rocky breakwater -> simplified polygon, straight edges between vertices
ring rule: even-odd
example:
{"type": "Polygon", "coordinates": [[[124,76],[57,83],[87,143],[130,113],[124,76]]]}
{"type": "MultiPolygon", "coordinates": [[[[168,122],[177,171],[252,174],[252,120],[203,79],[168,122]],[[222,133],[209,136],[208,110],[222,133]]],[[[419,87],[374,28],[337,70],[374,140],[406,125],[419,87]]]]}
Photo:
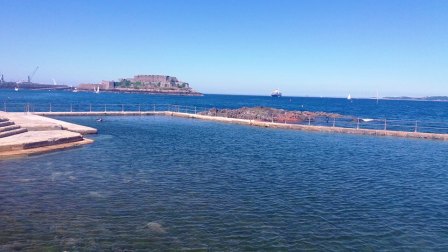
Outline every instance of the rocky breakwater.
{"type": "Polygon", "coordinates": [[[253,120],[268,122],[297,123],[309,121],[314,121],[319,118],[321,119],[328,120],[331,118],[339,118],[344,117],[340,114],[321,112],[299,111],[291,111],[266,107],[243,107],[236,109],[221,109],[213,108],[207,111],[198,113],[202,115],[223,117],[240,119],[253,120]]]}

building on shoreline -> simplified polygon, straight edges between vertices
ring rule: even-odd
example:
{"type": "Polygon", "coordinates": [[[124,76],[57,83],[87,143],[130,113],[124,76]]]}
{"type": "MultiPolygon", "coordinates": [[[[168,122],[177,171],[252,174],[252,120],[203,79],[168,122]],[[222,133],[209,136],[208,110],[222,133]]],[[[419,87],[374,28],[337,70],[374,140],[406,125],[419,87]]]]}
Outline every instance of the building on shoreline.
{"type": "Polygon", "coordinates": [[[114,81],[106,81],[104,80],[97,84],[87,83],[85,83],[79,84],[78,89],[83,90],[92,90],[92,91],[98,88],[98,87],[102,90],[112,90],[115,88],[114,81]]]}

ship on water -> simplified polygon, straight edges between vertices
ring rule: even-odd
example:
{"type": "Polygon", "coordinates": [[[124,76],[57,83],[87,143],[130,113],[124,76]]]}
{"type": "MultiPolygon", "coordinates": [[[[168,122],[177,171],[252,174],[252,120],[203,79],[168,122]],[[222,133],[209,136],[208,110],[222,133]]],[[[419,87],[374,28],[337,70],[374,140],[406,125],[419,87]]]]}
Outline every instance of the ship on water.
{"type": "Polygon", "coordinates": [[[271,94],[272,97],[281,97],[282,95],[282,94],[279,89],[275,89],[271,94]]]}

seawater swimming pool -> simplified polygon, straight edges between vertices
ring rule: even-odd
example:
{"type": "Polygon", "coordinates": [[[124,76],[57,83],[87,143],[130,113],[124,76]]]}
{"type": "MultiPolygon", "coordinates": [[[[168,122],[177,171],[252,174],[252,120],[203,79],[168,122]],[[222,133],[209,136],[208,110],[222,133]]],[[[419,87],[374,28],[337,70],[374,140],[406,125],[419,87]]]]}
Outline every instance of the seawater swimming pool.
{"type": "Polygon", "coordinates": [[[312,249],[323,250],[377,250],[386,248],[423,250],[448,248],[448,200],[448,194],[446,157],[448,146],[445,142],[277,130],[158,116],[152,117],[105,117],[104,123],[97,123],[93,117],[64,117],[59,119],[99,128],[94,144],[80,148],[21,159],[0,161],[0,242],[2,250],[18,249],[57,250],[165,250],[169,249],[252,250],[312,249]]]}

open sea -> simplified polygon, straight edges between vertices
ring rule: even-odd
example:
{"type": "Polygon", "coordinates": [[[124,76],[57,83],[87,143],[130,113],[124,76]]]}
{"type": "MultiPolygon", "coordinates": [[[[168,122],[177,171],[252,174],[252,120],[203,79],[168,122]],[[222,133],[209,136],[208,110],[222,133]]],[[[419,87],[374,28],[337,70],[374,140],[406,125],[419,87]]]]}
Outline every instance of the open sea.
{"type": "MultiPolygon", "coordinates": [[[[448,251],[448,142],[439,141],[296,131],[253,127],[179,118],[152,116],[129,117],[104,117],[104,123],[96,122],[96,117],[57,117],[63,120],[97,128],[100,133],[88,136],[96,141],[92,144],[73,149],[41,155],[0,161],[0,251],[165,251],[169,250],[204,251],[448,251]]],[[[206,95],[202,97],[162,96],[135,94],[50,92],[46,91],[15,91],[0,90],[0,102],[10,104],[95,104],[174,104],[203,107],[234,108],[245,106],[265,106],[295,110],[323,111],[370,118],[448,122],[448,102],[401,101],[358,99],[287,97],[278,98],[255,96],[206,95]]]]}

